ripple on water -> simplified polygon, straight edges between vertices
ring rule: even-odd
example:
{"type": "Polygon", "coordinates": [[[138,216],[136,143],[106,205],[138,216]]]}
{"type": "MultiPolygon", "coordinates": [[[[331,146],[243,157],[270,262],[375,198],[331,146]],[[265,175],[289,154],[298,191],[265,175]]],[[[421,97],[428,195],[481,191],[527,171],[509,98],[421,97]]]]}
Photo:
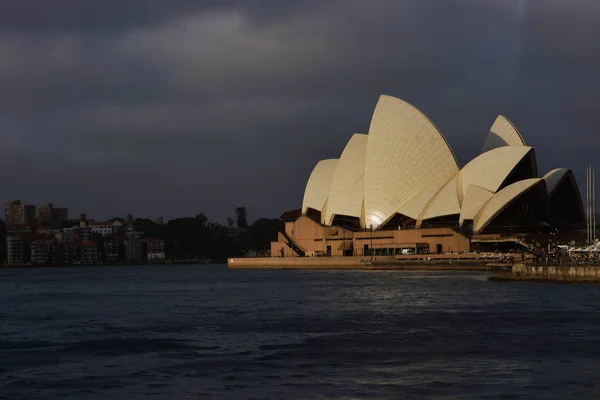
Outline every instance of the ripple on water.
{"type": "Polygon", "coordinates": [[[477,274],[455,272],[426,274],[416,272],[230,271],[221,267],[173,267],[144,269],[139,267],[0,271],[0,387],[5,398],[194,398],[200,395],[218,399],[299,398],[303,399],[480,398],[587,398],[597,396],[600,340],[600,287],[579,285],[496,284],[477,274]]]}

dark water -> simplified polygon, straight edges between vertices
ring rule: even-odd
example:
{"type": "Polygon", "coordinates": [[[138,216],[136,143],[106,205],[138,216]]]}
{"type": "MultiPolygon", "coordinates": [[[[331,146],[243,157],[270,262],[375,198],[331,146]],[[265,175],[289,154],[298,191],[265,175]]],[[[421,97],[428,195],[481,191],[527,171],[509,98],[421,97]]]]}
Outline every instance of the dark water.
{"type": "Polygon", "coordinates": [[[224,266],[173,266],[165,267],[126,267],[0,270],[0,399],[183,399],[187,398],[244,399],[373,399],[430,398],[448,399],[503,398],[575,399],[600,397],[600,286],[489,282],[481,273],[255,271],[230,271],[224,266]]]}

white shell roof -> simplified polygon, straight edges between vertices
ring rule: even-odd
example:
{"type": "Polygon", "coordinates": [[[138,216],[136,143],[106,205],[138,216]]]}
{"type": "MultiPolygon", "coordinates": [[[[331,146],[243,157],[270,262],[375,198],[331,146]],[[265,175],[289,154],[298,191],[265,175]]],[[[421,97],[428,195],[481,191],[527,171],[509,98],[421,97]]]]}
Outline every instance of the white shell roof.
{"type": "Polygon", "coordinates": [[[417,220],[417,227],[424,220],[459,214],[461,224],[466,220],[473,220],[474,233],[479,233],[500,213],[516,199],[537,184],[541,184],[550,194],[571,171],[563,168],[552,170],[541,179],[525,179],[498,190],[521,161],[531,156],[535,160],[533,147],[526,146],[520,134],[511,122],[503,116],[497,116],[484,145],[484,152],[460,170],[450,147],[435,125],[419,110],[405,101],[385,95],[380,97],[372,117],[369,135],[354,134],[346,146],[340,158],[320,161],[313,170],[306,186],[302,207],[303,214],[310,208],[321,211],[323,224],[331,225],[336,214],[360,218],[362,227],[379,228],[397,213],[417,220]]]}
{"type": "Polygon", "coordinates": [[[477,185],[470,185],[466,191],[461,210],[459,222],[462,225],[465,220],[473,220],[482,208],[495,194],[477,185]]]}
{"type": "Polygon", "coordinates": [[[545,180],[547,188],[549,194],[551,194],[557,185],[570,170],[565,168],[557,168],[547,173],[543,178],[545,180]]]}
{"type": "Polygon", "coordinates": [[[458,172],[458,166],[454,156],[445,139],[433,123],[420,111],[408,103],[396,98],[384,95],[380,97],[371,121],[365,163],[365,218],[364,225],[376,228],[386,222],[398,212],[416,220],[436,192],[458,172]]]}
{"type": "Polygon", "coordinates": [[[483,153],[496,148],[506,146],[524,146],[526,145],[520,133],[510,120],[503,116],[499,115],[492,126],[486,139],[481,153],[483,153]]]}
{"type": "Polygon", "coordinates": [[[419,217],[419,220],[423,220],[456,214],[460,214],[460,205],[458,199],[457,191],[458,173],[444,185],[431,200],[419,217]]]}
{"type": "Polygon", "coordinates": [[[318,211],[322,211],[325,205],[329,193],[330,185],[334,175],[335,170],[338,164],[339,159],[326,159],[318,162],[314,168],[310,176],[305,190],[302,208],[302,213],[306,213],[309,207],[318,211]]]}
{"type": "Polygon", "coordinates": [[[504,188],[494,195],[485,205],[474,219],[473,230],[476,234],[480,232],[502,211],[515,200],[534,186],[545,181],[539,178],[533,178],[516,182],[504,188]]]}
{"type": "Polygon", "coordinates": [[[354,134],[347,144],[340,158],[337,166],[329,189],[329,193],[326,210],[322,217],[322,222],[327,225],[331,225],[335,215],[345,215],[360,218],[361,216],[364,193],[364,164],[366,153],[368,135],[362,134],[354,134]]]}
{"type": "Polygon", "coordinates": [[[418,220],[420,215],[421,215],[426,207],[441,189],[444,183],[440,184],[442,185],[429,186],[425,188],[419,193],[409,201],[404,204],[397,212],[398,213],[412,218],[418,220]]]}
{"type": "Polygon", "coordinates": [[[477,185],[491,192],[495,193],[507,177],[523,158],[534,149],[526,146],[508,146],[496,148],[478,156],[470,162],[460,171],[458,179],[458,192],[459,202],[463,203],[467,188],[471,185],[477,185]]]}

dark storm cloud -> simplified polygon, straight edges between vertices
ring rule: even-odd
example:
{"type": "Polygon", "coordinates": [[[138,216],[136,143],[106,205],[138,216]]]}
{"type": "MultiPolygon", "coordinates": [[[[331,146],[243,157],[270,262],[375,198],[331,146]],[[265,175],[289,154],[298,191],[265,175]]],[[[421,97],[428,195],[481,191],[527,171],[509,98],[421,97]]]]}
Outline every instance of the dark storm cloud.
{"type": "Polygon", "coordinates": [[[595,108],[600,102],[600,51],[594,40],[600,36],[600,12],[595,1],[457,0],[374,1],[354,0],[286,2],[282,1],[133,1],[9,1],[0,5],[0,152],[6,200],[18,197],[39,203],[51,200],[100,217],[131,212],[144,215],[171,217],[202,212],[222,221],[240,203],[248,206],[252,217],[277,215],[284,209],[300,206],[304,184],[317,160],[338,156],[352,133],[367,132],[373,107],[381,93],[402,97],[422,109],[443,131],[463,164],[477,153],[497,113],[513,119],[529,143],[537,147],[541,173],[555,166],[573,167],[581,175],[584,161],[592,160],[600,142],[594,128],[600,121],[595,108]],[[23,166],[18,178],[11,171],[23,166]]]}
{"type": "Polygon", "coordinates": [[[164,23],[179,17],[226,9],[234,9],[242,12],[253,13],[259,20],[277,17],[302,10],[321,3],[325,0],[305,0],[301,2],[289,2],[274,0],[170,0],[104,0],[100,1],[90,0],[7,0],[0,7],[0,30],[30,31],[43,32],[117,33],[141,26],[151,26],[164,23]]]}

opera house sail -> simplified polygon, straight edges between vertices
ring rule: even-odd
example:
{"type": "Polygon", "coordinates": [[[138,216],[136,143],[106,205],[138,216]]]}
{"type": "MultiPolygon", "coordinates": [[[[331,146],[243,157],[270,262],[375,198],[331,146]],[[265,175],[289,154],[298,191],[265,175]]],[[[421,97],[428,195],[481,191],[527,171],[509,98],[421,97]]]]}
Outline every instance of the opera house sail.
{"type": "Polygon", "coordinates": [[[368,136],[364,170],[364,198],[365,216],[362,227],[380,228],[397,215],[404,220],[416,220],[430,200],[459,170],[456,160],[445,139],[434,124],[418,109],[402,100],[387,96],[381,96],[374,112],[368,136]]]}
{"type": "Polygon", "coordinates": [[[377,247],[388,249],[410,247],[431,252],[467,250],[485,235],[508,235],[553,229],[577,229],[585,223],[582,201],[573,172],[562,167],[539,177],[535,149],[527,146],[521,134],[510,120],[500,114],[493,123],[484,142],[481,154],[461,168],[443,134],[425,114],[412,105],[398,98],[382,95],[376,105],[367,134],[353,134],[338,158],[323,160],[316,164],[307,182],[301,209],[284,213],[286,231],[272,247],[273,255],[289,252],[306,255],[325,254],[360,255],[373,251],[377,247]]]}

